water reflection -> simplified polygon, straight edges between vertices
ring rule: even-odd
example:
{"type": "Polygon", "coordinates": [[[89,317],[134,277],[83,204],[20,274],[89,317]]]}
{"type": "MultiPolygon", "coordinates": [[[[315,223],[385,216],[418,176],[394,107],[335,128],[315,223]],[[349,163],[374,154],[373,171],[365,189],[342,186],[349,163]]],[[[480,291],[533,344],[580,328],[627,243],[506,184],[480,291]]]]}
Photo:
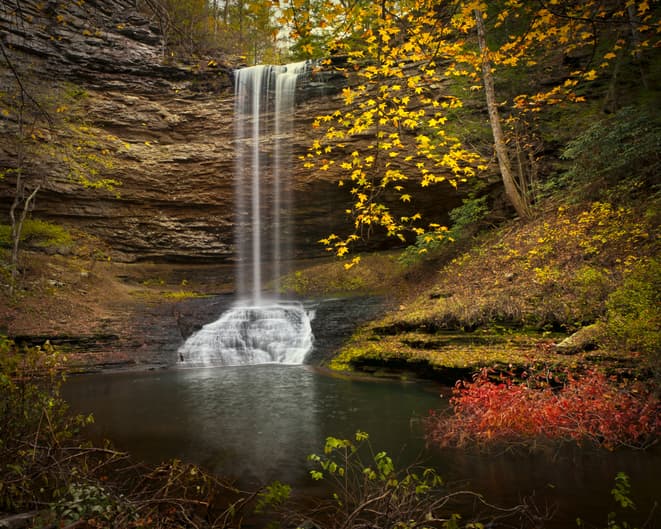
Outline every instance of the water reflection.
{"type": "MultiPolygon", "coordinates": [[[[438,388],[414,384],[352,380],[323,376],[307,366],[283,366],[274,364],[200,369],[175,369],[158,372],[72,377],[63,390],[75,410],[95,413],[97,435],[113,440],[117,446],[153,463],[175,457],[200,464],[223,475],[235,477],[239,484],[250,487],[277,479],[301,489],[312,486],[305,466],[308,453],[321,452],[326,436],[349,437],[358,429],[369,432],[375,448],[389,452],[402,468],[417,459],[424,450],[420,420],[430,409],[441,406],[438,388]]],[[[658,477],[661,473],[661,449],[649,452],[620,451],[613,453],[567,446],[561,450],[489,454],[466,450],[437,450],[424,454],[428,464],[435,466],[446,481],[480,492],[493,503],[511,505],[519,503],[522,496],[534,496],[536,504],[558,510],[555,522],[545,527],[572,527],[577,515],[594,523],[605,523],[605,514],[615,507],[610,494],[615,474],[622,470],[630,475],[638,508],[630,519],[644,521],[654,501],[661,497],[658,477]]]]}
{"type": "Polygon", "coordinates": [[[426,414],[428,409],[439,404],[437,395],[412,384],[373,383],[320,376],[310,368],[302,366],[261,365],[202,369],[180,369],[161,372],[86,376],[70,380],[65,387],[65,396],[76,410],[95,413],[95,433],[112,439],[118,446],[150,461],[176,457],[199,463],[224,474],[234,476],[246,485],[274,480],[300,482],[307,477],[306,458],[308,454],[321,451],[327,436],[351,436],[357,428],[368,431],[376,444],[397,456],[403,445],[412,453],[422,450],[422,436],[415,418],[426,414]]]}

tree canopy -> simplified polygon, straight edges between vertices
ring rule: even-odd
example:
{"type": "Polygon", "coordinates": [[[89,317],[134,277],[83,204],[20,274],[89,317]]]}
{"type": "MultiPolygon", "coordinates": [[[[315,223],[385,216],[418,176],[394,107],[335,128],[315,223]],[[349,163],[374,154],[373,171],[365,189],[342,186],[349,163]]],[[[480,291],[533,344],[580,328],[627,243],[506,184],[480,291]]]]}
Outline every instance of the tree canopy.
{"type": "Polygon", "coordinates": [[[138,4],[142,9],[155,15],[159,23],[164,39],[164,51],[166,56],[188,56],[227,53],[243,58],[247,63],[274,62],[279,61],[277,44],[278,30],[275,24],[275,7],[272,2],[241,0],[140,0],[138,4]]]}
{"type": "Polygon", "coordinates": [[[646,1],[616,0],[593,0],[577,2],[503,0],[489,3],[475,0],[383,0],[379,2],[311,0],[290,0],[283,4],[281,23],[287,28],[299,54],[321,58],[324,66],[342,70],[349,81],[343,92],[343,108],[317,118],[315,125],[321,132],[306,155],[305,166],[338,173],[339,184],[348,186],[354,201],[348,212],[354,220],[354,229],[346,236],[333,234],[323,241],[337,255],[347,254],[350,244],[378,227],[403,240],[407,231],[433,238],[445,237],[446,227],[425,223],[414,207],[408,215],[396,215],[387,197],[410,203],[413,186],[427,187],[445,181],[455,186],[485,173],[495,155],[508,199],[520,217],[531,216],[536,198],[541,144],[539,125],[555,107],[584,103],[589,89],[608,112],[619,106],[618,91],[625,68],[641,87],[649,84],[647,66],[659,46],[659,7],[646,1]],[[469,144],[451,120],[467,102],[480,101],[488,110],[493,149],[469,144]],[[362,153],[351,148],[351,140],[357,137],[370,141],[362,153]]]}

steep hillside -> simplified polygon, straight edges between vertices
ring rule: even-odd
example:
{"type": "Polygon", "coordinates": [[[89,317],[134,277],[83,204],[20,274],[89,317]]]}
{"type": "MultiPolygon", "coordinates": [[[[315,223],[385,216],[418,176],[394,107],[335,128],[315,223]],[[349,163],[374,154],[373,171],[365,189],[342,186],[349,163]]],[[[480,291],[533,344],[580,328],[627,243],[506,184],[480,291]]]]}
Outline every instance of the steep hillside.
{"type": "Polygon", "coordinates": [[[636,208],[596,202],[568,207],[554,207],[530,222],[514,221],[481,235],[467,251],[461,251],[429,277],[424,288],[402,290],[397,307],[384,317],[363,327],[329,364],[336,369],[354,369],[372,372],[405,370],[453,383],[458,377],[467,377],[485,367],[494,367],[503,371],[522,370],[530,365],[598,367],[645,377],[658,370],[661,317],[659,291],[661,272],[658,259],[658,201],[652,200],[636,208]],[[563,340],[577,331],[573,339],[563,340]]]}

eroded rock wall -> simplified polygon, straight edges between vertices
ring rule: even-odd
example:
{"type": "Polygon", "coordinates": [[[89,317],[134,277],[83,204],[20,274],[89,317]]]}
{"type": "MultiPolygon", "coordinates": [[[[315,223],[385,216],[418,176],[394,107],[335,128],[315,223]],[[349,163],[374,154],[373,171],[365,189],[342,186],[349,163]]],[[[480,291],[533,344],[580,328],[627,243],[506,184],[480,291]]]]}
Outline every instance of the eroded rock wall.
{"type": "MultiPolygon", "coordinates": [[[[0,6],[0,37],[13,67],[34,85],[77,94],[77,116],[100,140],[93,150],[110,153],[111,161],[100,176],[121,182],[115,191],[85,189],[71,181],[66,165],[48,156],[34,154],[25,165],[26,174],[33,179],[46,176],[34,206],[34,215],[88,231],[106,242],[114,260],[129,262],[139,260],[190,262],[220,262],[233,260],[233,177],[234,169],[233,130],[233,84],[231,60],[219,57],[184,63],[165,56],[156,22],[137,10],[133,0],[88,0],[82,3],[66,0],[7,0],[0,6]]],[[[351,198],[345,188],[339,189],[330,175],[304,169],[297,159],[309,146],[312,116],[339,105],[339,100],[313,89],[297,109],[292,171],[296,258],[319,256],[325,253],[317,241],[332,232],[345,232],[348,224],[345,212],[351,198]]],[[[0,168],[15,168],[16,148],[11,139],[17,123],[0,116],[0,168]]],[[[10,175],[0,181],[0,213],[5,219],[13,194],[13,181],[10,175]]],[[[422,210],[443,212],[448,209],[427,193],[418,201],[422,210]]],[[[17,90],[14,74],[5,64],[0,72],[3,91],[17,90]]],[[[48,132],[48,143],[62,149],[68,138],[57,136],[62,132],[56,126],[48,132]]],[[[384,246],[383,239],[370,242],[371,248],[384,246]]]]}
{"type": "MultiPolygon", "coordinates": [[[[13,67],[23,76],[80,93],[78,113],[97,138],[114,137],[120,148],[112,148],[112,158],[101,176],[118,180],[121,184],[114,192],[86,189],[74,184],[62,165],[36,156],[25,165],[32,179],[39,173],[49,176],[35,202],[34,214],[90,231],[107,243],[116,259],[128,261],[138,259],[222,259],[230,256],[232,243],[231,216],[232,146],[232,88],[231,67],[214,64],[210,69],[203,60],[198,64],[166,64],[157,27],[128,0],[96,0],[80,2],[22,0],[16,3],[4,2],[0,12],[2,41],[13,67]]],[[[7,133],[0,143],[0,164],[12,168],[15,150],[7,133]]],[[[5,211],[12,198],[12,177],[0,182],[0,195],[5,211]]],[[[9,91],[17,81],[5,66],[2,81],[9,91]]],[[[99,151],[109,148],[101,140],[97,147],[99,151]]],[[[11,132],[12,123],[4,123],[5,132],[11,132]]],[[[59,138],[49,138],[56,145],[59,138]]]]}

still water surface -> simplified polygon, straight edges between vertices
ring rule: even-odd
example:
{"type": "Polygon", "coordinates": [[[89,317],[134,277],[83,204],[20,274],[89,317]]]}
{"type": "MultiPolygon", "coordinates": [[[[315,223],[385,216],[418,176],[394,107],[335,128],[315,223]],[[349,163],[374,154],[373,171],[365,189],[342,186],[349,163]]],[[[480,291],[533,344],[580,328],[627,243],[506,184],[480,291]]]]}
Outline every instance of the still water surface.
{"type": "Polygon", "coordinates": [[[197,462],[216,471],[231,475],[250,485],[276,480],[298,482],[307,477],[306,460],[308,454],[321,451],[327,436],[352,436],[358,428],[368,432],[377,444],[392,453],[406,444],[409,458],[422,449],[422,428],[418,420],[439,405],[438,392],[415,384],[350,380],[324,376],[306,366],[256,365],[248,366],[164,370],[156,372],[91,375],[72,378],[65,387],[65,396],[76,410],[94,413],[96,434],[112,439],[118,446],[154,463],[170,456],[197,462]]]}
{"type": "Polygon", "coordinates": [[[422,456],[428,464],[437,467],[444,479],[481,492],[491,501],[507,505],[517,503],[522,496],[535,495],[536,502],[558,510],[555,527],[575,527],[576,515],[605,526],[606,516],[613,507],[609,493],[616,472],[625,470],[631,477],[641,518],[661,495],[661,455],[658,450],[650,452],[619,451],[615,453],[569,448],[549,453],[545,452],[489,455],[457,450],[425,451],[421,422],[430,409],[446,406],[439,387],[417,383],[373,381],[332,377],[306,366],[262,365],[197,369],[173,369],[149,372],[88,375],[70,378],[63,391],[75,411],[95,413],[95,435],[111,439],[117,446],[153,463],[173,457],[201,464],[223,475],[235,477],[246,488],[277,479],[301,488],[311,487],[306,459],[309,453],[321,453],[326,436],[347,437],[359,429],[368,432],[375,449],[388,451],[403,466],[422,456]]]}

